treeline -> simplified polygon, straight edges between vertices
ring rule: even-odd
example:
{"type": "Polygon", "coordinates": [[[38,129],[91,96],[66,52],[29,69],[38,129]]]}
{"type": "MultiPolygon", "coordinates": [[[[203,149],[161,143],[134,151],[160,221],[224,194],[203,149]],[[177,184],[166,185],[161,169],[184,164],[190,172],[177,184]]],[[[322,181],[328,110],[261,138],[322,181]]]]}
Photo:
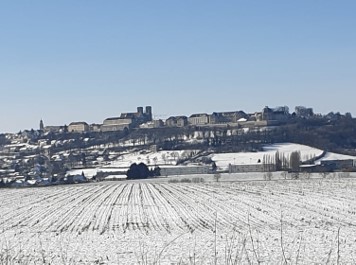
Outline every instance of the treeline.
{"type": "Polygon", "coordinates": [[[356,143],[356,119],[344,119],[342,120],[330,122],[326,121],[322,122],[300,121],[296,123],[278,127],[273,130],[270,135],[273,142],[292,142],[307,145],[324,150],[348,154],[355,155],[356,143]]]}
{"type": "Polygon", "coordinates": [[[142,163],[139,164],[133,163],[127,172],[127,179],[146,179],[152,177],[160,176],[160,169],[157,165],[154,169],[150,170],[146,164],[142,163]]]}
{"type": "MultiPolygon", "coordinates": [[[[265,172],[276,171],[290,171],[297,172],[300,170],[300,166],[302,163],[302,159],[301,154],[298,150],[293,152],[289,155],[284,154],[277,151],[274,155],[270,155],[266,154],[263,157],[262,162],[263,168],[265,172]]],[[[309,160],[313,159],[312,155],[305,160],[309,160]]]]}
{"type": "Polygon", "coordinates": [[[285,142],[289,142],[307,145],[324,150],[352,155],[356,155],[356,119],[343,119],[332,121],[325,119],[317,119],[309,120],[297,119],[290,123],[274,127],[256,128],[232,128],[208,128],[204,127],[180,128],[174,128],[155,130],[149,133],[146,131],[137,131],[134,135],[130,134],[129,136],[145,137],[147,143],[151,142],[156,144],[163,149],[168,150],[196,148],[202,150],[212,149],[216,152],[260,151],[264,145],[285,142]],[[191,142],[186,140],[191,139],[191,142]]]}

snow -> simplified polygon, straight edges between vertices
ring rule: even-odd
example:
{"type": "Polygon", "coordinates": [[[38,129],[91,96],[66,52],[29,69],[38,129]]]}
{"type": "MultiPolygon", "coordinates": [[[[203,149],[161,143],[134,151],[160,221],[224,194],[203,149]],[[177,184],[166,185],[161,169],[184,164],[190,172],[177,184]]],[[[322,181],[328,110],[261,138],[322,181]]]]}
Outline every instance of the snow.
{"type": "Polygon", "coordinates": [[[105,176],[105,180],[124,180],[128,177],[125,175],[110,175],[106,177],[105,176]]]}
{"type": "Polygon", "coordinates": [[[90,178],[96,175],[99,170],[100,172],[100,169],[98,168],[86,168],[84,169],[76,169],[68,171],[66,175],[68,176],[69,175],[80,175],[83,173],[85,174],[83,175],[90,178]]]}
{"type": "Polygon", "coordinates": [[[117,160],[110,163],[110,166],[115,167],[124,167],[129,168],[131,164],[135,163],[139,163],[143,162],[149,166],[160,165],[176,165],[178,159],[182,157],[186,153],[191,151],[176,150],[178,151],[167,151],[149,152],[151,151],[140,152],[126,153],[120,156],[117,160]]]}
{"type": "Polygon", "coordinates": [[[29,180],[26,182],[30,185],[35,185],[37,181],[35,180],[29,180]]]}
{"type": "MultiPolygon", "coordinates": [[[[0,194],[0,199],[3,203],[0,218],[0,252],[6,254],[6,264],[19,264],[25,261],[30,264],[192,264],[194,259],[194,264],[225,264],[228,257],[240,264],[282,264],[285,257],[289,264],[353,264],[356,256],[356,204],[356,178],[344,179],[320,179],[271,181],[209,182],[195,184],[191,183],[174,183],[160,182],[160,179],[143,181],[106,182],[25,189],[4,189],[0,194]]],[[[238,176],[247,176],[254,177],[253,173],[238,176]]]]}
{"type": "Polygon", "coordinates": [[[83,172],[85,177],[90,178],[94,176],[99,172],[116,172],[120,171],[123,172],[127,171],[128,168],[108,167],[99,167],[97,168],[89,168],[77,169],[69,170],[66,175],[81,175],[83,172]]]}
{"type": "Polygon", "coordinates": [[[142,162],[149,166],[150,168],[154,168],[156,166],[164,167],[165,166],[176,166],[178,159],[183,158],[191,154],[191,152],[196,153],[197,151],[193,150],[189,150],[181,151],[183,150],[171,151],[164,151],[152,152],[147,150],[145,151],[139,151],[128,153],[124,153],[119,155],[115,161],[107,162],[106,163],[102,157],[98,157],[97,161],[102,163],[99,167],[93,168],[74,169],[67,172],[67,175],[75,175],[84,173],[85,176],[90,178],[96,175],[99,171],[106,172],[126,172],[133,163],[138,164],[142,162]]]}
{"type": "Polygon", "coordinates": [[[317,161],[337,160],[356,160],[356,156],[352,156],[340,154],[329,152],[327,152],[325,156],[321,159],[317,161]]]}
{"type": "MultiPolygon", "coordinates": [[[[113,161],[109,162],[105,162],[103,158],[99,156],[98,161],[101,162],[101,166],[94,168],[72,170],[68,172],[68,174],[75,175],[84,172],[85,176],[90,177],[95,176],[98,171],[108,172],[127,171],[130,166],[134,163],[138,164],[142,162],[152,168],[157,165],[161,167],[170,166],[176,166],[179,159],[196,154],[198,150],[188,150],[184,151],[180,150],[174,151],[164,151],[152,152],[148,150],[144,151],[137,151],[118,154],[112,154],[109,156],[117,158],[113,161]]],[[[323,152],[323,150],[304,145],[289,143],[279,143],[281,144],[266,145],[263,149],[263,151],[257,152],[222,153],[215,153],[208,156],[216,163],[219,170],[228,170],[229,164],[236,165],[253,165],[262,164],[264,156],[270,156],[273,160],[277,151],[288,159],[291,153],[296,151],[300,152],[302,161],[306,161],[314,157],[320,156],[323,152]]],[[[317,164],[325,160],[338,160],[351,159],[356,160],[356,157],[327,152],[323,158],[315,162],[317,164]]]]}
{"type": "Polygon", "coordinates": [[[274,157],[277,151],[287,157],[289,157],[291,153],[298,150],[301,154],[302,162],[312,157],[321,155],[323,152],[322,150],[303,145],[290,143],[283,143],[281,144],[277,144],[269,145],[264,147],[264,151],[260,152],[251,152],[229,153],[213,154],[210,156],[220,169],[228,169],[229,164],[242,165],[253,165],[262,163],[265,155],[274,157]]]}
{"type": "Polygon", "coordinates": [[[23,151],[26,150],[35,150],[39,147],[37,145],[33,145],[25,143],[15,143],[7,145],[6,145],[3,147],[8,149],[15,148],[21,148],[19,149],[23,151]]]}

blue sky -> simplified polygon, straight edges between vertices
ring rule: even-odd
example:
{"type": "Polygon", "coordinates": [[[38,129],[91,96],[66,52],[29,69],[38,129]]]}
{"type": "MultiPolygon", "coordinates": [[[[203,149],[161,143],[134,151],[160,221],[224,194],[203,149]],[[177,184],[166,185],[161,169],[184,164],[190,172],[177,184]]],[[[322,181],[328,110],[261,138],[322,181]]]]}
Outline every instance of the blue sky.
{"type": "Polygon", "coordinates": [[[288,105],[292,111],[297,104],[315,108],[315,112],[326,113],[331,111],[350,112],[356,117],[356,1],[301,0],[295,1],[255,0],[235,1],[93,1],[89,0],[63,1],[9,1],[0,1],[0,132],[16,132],[23,129],[38,128],[40,119],[44,119],[45,125],[59,125],[68,124],[72,121],[102,122],[105,118],[136,110],[137,106],[152,105],[154,114],[158,117],[170,115],[186,115],[203,112],[242,110],[249,112],[259,111],[265,106],[288,105]]]}

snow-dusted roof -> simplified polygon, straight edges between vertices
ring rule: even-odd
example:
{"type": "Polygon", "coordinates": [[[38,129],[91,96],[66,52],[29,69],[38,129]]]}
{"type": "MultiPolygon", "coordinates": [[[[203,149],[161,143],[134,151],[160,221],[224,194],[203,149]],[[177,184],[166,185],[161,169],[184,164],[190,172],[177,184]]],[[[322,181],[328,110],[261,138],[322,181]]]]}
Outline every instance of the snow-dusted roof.
{"type": "Polygon", "coordinates": [[[89,125],[85,122],[72,122],[68,125],[70,126],[73,125],[71,126],[76,125],[89,125]]]}

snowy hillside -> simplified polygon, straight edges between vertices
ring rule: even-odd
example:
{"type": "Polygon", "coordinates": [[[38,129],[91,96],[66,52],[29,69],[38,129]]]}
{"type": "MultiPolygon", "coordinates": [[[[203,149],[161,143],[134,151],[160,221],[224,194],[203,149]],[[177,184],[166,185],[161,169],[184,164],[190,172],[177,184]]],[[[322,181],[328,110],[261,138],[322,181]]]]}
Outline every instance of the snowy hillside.
{"type": "Polygon", "coordinates": [[[355,160],[356,158],[355,156],[352,156],[340,154],[329,152],[327,152],[325,156],[319,160],[316,161],[316,163],[320,162],[320,161],[337,160],[347,160],[351,159],[355,160]]]}
{"type": "MultiPolygon", "coordinates": [[[[121,154],[115,161],[104,164],[94,169],[85,169],[73,170],[68,173],[73,174],[79,174],[83,171],[86,176],[94,176],[99,171],[107,172],[119,170],[123,172],[129,168],[132,163],[144,163],[151,167],[158,165],[161,167],[168,166],[176,166],[178,160],[193,156],[199,152],[196,150],[190,150],[164,151],[152,152],[147,150],[145,151],[137,151],[130,153],[121,154]]],[[[306,161],[312,158],[317,157],[323,154],[323,150],[304,145],[289,143],[279,143],[281,144],[276,144],[265,146],[263,151],[259,152],[220,153],[212,154],[208,156],[215,162],[219,169],[226,170],[230,164],[235,165],[253,165],[262,163],[264,155],[274,157],[277,151],[278,152],[288,158],[292,152],[296,151],[300,152],[302,161],[306,161]]],[[[316,164],[327,160],[341,160],[352,159],[356,160],[356,157],[333,153],[327,152],[324,157],[316,161],[316,164]]]]}
{"type": "Polygon", "coordinates": [[[260,152],[246,152],[234,153],[212,154],[211,156],[212,160],[216,162],[217,166],[224,169],[228,168],[229,164],[241,165],[245,165],[258,164],[262,162],[265,155],[274,156],[278,150],[279,154],[283,154],[288,158],[292,152],[298,151],[301,153],[301,157],[302,161],[308,160],[313,157],[321,155],[323,152],[322,150],[307,146],[298,144],[288,143],[282,143],[280,144],[275,144],[264,147],[264,151],[260,152]]]}

